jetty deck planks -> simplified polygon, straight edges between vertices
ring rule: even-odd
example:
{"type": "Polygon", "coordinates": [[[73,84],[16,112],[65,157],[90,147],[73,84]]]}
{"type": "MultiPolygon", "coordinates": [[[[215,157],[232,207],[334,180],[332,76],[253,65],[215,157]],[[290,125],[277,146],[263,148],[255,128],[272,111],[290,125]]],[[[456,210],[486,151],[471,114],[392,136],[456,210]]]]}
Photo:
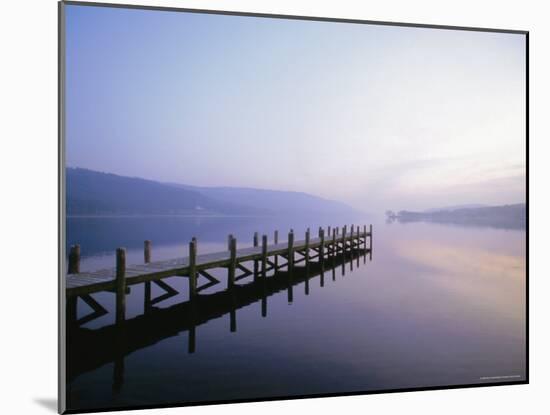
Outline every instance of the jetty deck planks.
{"type": "MultiPolygon", "coordinates": [[[[372,244],[372,224],[367,232],[366,225],[361,232],[358,226],[356,232],[351,231],[348,235],[345,225],[340,236],[338,228],[333,228],[332,238],[324,238],[324,230],[319,230],[319,237],[309,239],[309,232],[304,240],[294,240],[294,235],[292,231],[289,235],[289,241],[282,243],[278,241],[278,232],[275,232],[277,243],[265,246],[254,246],[235,250],[234,266],[238,267],[240,263],[250,261],[259,261],[264,263],[274,256],[277,264],[279,256],[287,259],[287,263],[277,267],[293,267],[296,261],[288,261],[289,256],[293,257],[297,253],[309,259],[332,254],[349,250],[362,245],[367,249],[367,238],[370,238],[369,251],[372,244]],[[310,257],[309,250],[315,251],[318,255],[310,257]]],[[[126,286],[157,280],[173,276],[180,276],[187,277],[198,274],[202,271],[214,268],[229,268],[232,263],[231,250],[197,255],[192,268],[190,257],[184,257],[160,261],[146,262],[150,259],[151,241],[145,241],[145,264],[125,266],[124,278],[126,286]]],[[[105,291],[113,291],[117,289],[117,267],[90,272],[78,272],[80,259],[80,246],[71,247],[72,262],[69,266],[69,271],[78,271],[66,275],[66,293],[68,297],[85,295],[105,291]],[[77,261],[78,266],[73,265],[77,261]]],[[[229,245],[234,237],[229,235],[229,245]]]]}

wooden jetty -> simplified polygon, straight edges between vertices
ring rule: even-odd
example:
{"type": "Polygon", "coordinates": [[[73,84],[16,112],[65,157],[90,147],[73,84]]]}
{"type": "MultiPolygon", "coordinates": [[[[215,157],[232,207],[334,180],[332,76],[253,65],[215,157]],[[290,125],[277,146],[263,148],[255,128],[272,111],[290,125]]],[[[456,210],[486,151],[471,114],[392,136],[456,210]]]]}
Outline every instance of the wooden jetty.
{"type": "Polygon", "coordinates": [[[237,310],[255,303],[261,303],[261,316],[266,318],[268,311],[268,298],[287,289],[289,304],[293,298],[293,291],[298,284],[305,283],[306,295],[309,294],[309,283],[317,277],[320,287],[325,287],[325,276],[336,281],[336,269],[341,268],[341,275],[345,275],[345,265],[356,262],[359,267],[359,257],[365,258],[370,254],[370,248],[358,247],[345,255],[341,252],[337,255],[331,255],[323,261],[315,261],[307,266],[296,266],[292,272],[285,270],[277,271],[269,278],[258,278],[243,284],[237,284],[227,289],[208,294],[199,295],[191,299],[162,308],[152,306],[170,295],[165,294],[147,303],[142,314],[126,320],[123,327],[113,324],[94,329],[85,328],[74,325],[70,326],[68,332],[68,353],[67,376],[70,381],[79,375],[114,361],[114,385],[119,385],[123,379],[124,358],[132,353],[170,337],[176,336],[183,332],[188,332],[188,353],[194,353],[196,349],[197,333],[199,327],[214,319],[229,315],[229,331],[237,332],[237,310]]]}
{"type": "Polygon", "coordinates": [[[190,300],[205,290],[222,282],[207,271],[216,268],[227,268],[227,289],[232,287],[240,280],[252,275],[254,279],[266,278],[268,272],[286,269],[290,274],[298,263],[305,263],[306,268],[311,260],[321,261],[330,256],[342,255],[344,259],[348,252],[361,248],[368,252],[372,257],[372,225],[362,227],[351,225],[350,230],[344,225],[341,231],[339,227],[328,228],[327,234],[321,226],[316,237],[311,237],[309,228],[306,232],[304,239],[295,240],[294,231],[289,231],[287,242],[279,242],[279,233],[275,231],[273,244],[269,244],[267,235],[262,235],[261,244],[257,233],[253,236],[254,247],[237,249],[237,239],[229,234],[227,251],[199,255],[197,238],[193,238],[189,244],[189,256],[163,261],[151,261],[151,241],[144,241],[144,264],[127,266],[125,248],[116,249],[116,267],[90,272],[80,272],[80,245],[72,246],[69,253],[68,273],[66,277],[66,289],[68,322],[75,320],[76,310],[76,301],[79,297],[99,313],[103,309],[90,295],[107,290],[116,293],[116,324],[125,322],[125,298],[130,285],[145,283],[145,290],[150,292],[150,283],[155,282],[170,292],[170,287],[162,282],[164,278],[179,276],[188,278],[190,300]],[[244,263],[253,262],[253,269],[249,269],[244,263]]]}

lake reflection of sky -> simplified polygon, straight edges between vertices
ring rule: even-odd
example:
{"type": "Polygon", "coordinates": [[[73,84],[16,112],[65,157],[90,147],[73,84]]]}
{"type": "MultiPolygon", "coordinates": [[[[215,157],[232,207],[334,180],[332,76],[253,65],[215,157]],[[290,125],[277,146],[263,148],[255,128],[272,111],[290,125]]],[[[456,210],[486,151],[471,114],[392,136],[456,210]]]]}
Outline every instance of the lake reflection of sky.
{"type": "MultiPolygon", "coordinates": [[[[196,353],[189,354],[187,347],[189,332],[182,331],[126,356],[124,364],[124,382],[119,392],[112,391],[113,364],[107,364],[77,377],[69,387],[72,404],[76,407],[158,404],[219,399],[234,399],[480,383],[488,382],[484,377],[513,376],[505,380],[522,380],[525,376],[525,232],[419,223],[402,225],[375,223],[373,261],[354,263],[353,272],[347,264],[344,275],[337,267],[334,280],[328,271],[322,288],[317,277],[309,283],[310,294],[306,296],[304,282],[295,286],[291,305],[285,290],[267,298],[267,316],[262,318],[260,303],[254,303],[236,311],[237,332],[230,332],[229,316],[223,316],[196,327],[196,353]]],[[[142,312],[143,287],[134,285],[127,300],[130,318],[142,312]]],[[[154,256],[172,256],[186,242],[179,243],[155,244],[154,256]]],[[[244,236],[258,224],[245,224],[226,218],[224,227],[244,236]]],[[[187,299],[186,282],[176,278],[171,284],[181,292],[179,302],[187,299]]],[[[213,235],[208,245],[212,249],[224,246],[225,234],[220,234],[217,246],[213,235]]],[[[112,306],[113,294],[106,293],[97,297],[105,306],[112,306]]],[[[86,260],[97,265],[108,260],[101,256],[92,256],[86,260]]],[[[109,315],[96,325],[110,324],[109,315]]],[[[138,262],[140,250],[136,247],[134,257],[138,262]]],[[[297,233],[302,228],[293,223],[297,233]]]]}

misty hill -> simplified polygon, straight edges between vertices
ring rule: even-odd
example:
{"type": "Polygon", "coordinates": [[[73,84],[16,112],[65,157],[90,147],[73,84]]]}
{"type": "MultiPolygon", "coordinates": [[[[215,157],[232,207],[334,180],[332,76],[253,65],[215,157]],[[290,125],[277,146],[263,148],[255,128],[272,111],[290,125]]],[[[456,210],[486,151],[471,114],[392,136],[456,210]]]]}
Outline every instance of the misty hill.
{"type": "Polygon", "coordinates": [[[225,204],[212,200],[197,192],[183,189],[176,189],[158,182],[77,168],[68,168],[66,172],[67,204],[67,214],[72,215],[133,214],[188,214],[205,213],[240,214],[259,214],[257,210],[231,204],[225,204]]]}
{"type": "Polygon", "coordinates": [[[171,184],[174,186],[197,192],[214,200],[225,203],[230,203],[237,200],[259,209],[276,212],[283,214],[311,213],[314,214],[330,214],[337,213],[350,214],[355,213],[353,209],[343,203],[331,200],[325,199],[302,192],[280,191],[250,188],[226,187],[198,187],[194,186],[171,184]]]}
{"type": "Polygon", "coordinates": [[[258,189],[228,188],[211,188],[165,183],[139,178],[135,178],[77,168],[66,168],[66,183],[67,215],[166,215],[175,214],[198,215],[224,215],[263,216],[294,213],[328,213],[333,214],[354,212],[351,208],[343,204],[303,193],[274,191],[258,189]]]}
{"type": "Polygon", "coordinates": [[[447,210],[437,210],[420,212],[406,211],[399,211],[396,217],[398,221],[403,222],[425,221],[430,222],[447,223],[451,223],[463,225],[484,226],[512,229],[525,229],[526,225],[526,205],[523,203],[499,206],[488,206],[472,208],[450,208],[447,210]]]}

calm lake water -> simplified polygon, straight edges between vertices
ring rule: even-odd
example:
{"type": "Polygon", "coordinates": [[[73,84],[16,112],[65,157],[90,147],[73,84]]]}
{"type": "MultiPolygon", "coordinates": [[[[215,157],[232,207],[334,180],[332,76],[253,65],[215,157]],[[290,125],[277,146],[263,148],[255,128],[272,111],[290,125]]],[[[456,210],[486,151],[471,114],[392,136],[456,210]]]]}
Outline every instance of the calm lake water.
{"type": "MultiPolygon", "coordinates": [[[[114,322],[114,293],[94,294],[94,298],[111,312],[84,325],[88,347],[70,343],[68,399],[70,410],[137,405],[156,405],[217,400],[231,400],[405,388],[516,381],[525,380],[526,231],[423,223],[393,224],[373,222],[373,258],[361,256],[334,268],[327,262],[322,278],[317,274],[304,281],[297,280],[247,305],[248,297],[232,298],[241,307],[228,312],[195,308],[192,320],[173,307],[188,300],[187,278],[175,277],[164,280],[180,293],[154,306],[167,312],[159,321],[153,310],[147,319],[137,320],[125,335],[108,329],[114,322]]],[[[187,243],[193,235],[199,239],[199,254],[226,249],[228,233],[236,235],[239,247],[251,246],[253,231],[268,234],[271,242],[274,229],[278,229],[281,242],[292,227],[300,240],[306,227],[341,226],[347,222],[328,218],[285,220],[254,218],[68,218],[68,244],[80,243],[83,255],[81,271],[114,266],[114,248],[125,245],[129,264],[143,263],[143,239],[153,240],[153,261],[187,255],[187,243]]],[[[144,285],[134,285],[127,297],[126,320],[139,319],[144,310],[144,285]]],[[[225,288],[225,270],[218,270],[223,283],[206,291],[211,294],[225,288]]],[[[79,317],[91,312],[81,300],[78,305],[79,317]]],[[[153,297],[166,293],[152,284],[153,297]]],[[[368,224],[374,221],[365,219],[347,223],[368,224]]],[[[243,285],[252,282],[251,277],[238,282],[243,285]]]]}

